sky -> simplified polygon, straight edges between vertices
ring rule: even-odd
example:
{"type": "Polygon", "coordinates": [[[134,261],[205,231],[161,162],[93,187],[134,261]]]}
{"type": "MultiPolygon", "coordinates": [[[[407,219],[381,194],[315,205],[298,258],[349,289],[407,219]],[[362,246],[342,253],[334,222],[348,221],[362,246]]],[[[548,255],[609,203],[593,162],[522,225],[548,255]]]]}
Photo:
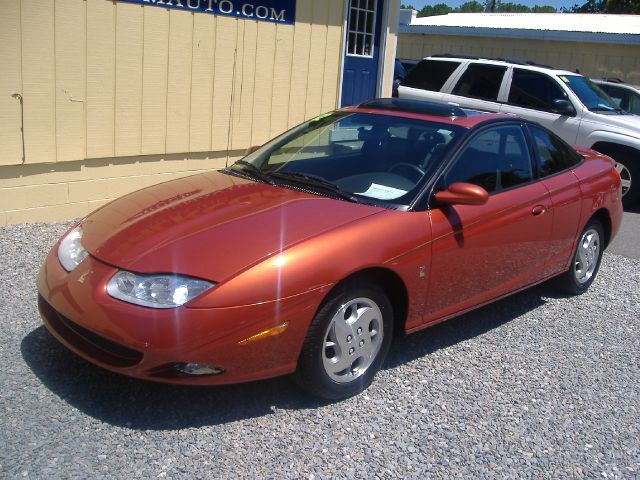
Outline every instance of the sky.
{"type": "MultiPolygon", "coordinates": [[[[550,5],[558,9],[562,7],[571,7],[577,3],[582,4],[587,0],[506,0],[512,2],[526,5],[530,7],[537,5],[550,5]]],[[[419,10],[426,5],[432,5],[440,3],[445,3],[451,7],[454,8],[459,6],[467,0],[402,0],[401,3],[406,4],[411,4],[419,10]]],[[[477,0],[482,4],[484,0],[477,0]]]]}

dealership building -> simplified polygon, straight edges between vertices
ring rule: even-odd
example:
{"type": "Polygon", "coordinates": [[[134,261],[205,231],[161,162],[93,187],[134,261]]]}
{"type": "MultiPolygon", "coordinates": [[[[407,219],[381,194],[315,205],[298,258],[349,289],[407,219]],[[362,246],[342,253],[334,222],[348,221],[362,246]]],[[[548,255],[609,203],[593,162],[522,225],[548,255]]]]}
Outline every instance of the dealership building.
{"type": "Polygon", "coordinates": [[[125,193],[167,180],[225,166],[241,156],[248,147],[259,144],[301,122],[342,105],[353,104],[370,97],[391,95],[400,0],[5,0],[0,17],[0,224],[78,218],[125,193]]]}

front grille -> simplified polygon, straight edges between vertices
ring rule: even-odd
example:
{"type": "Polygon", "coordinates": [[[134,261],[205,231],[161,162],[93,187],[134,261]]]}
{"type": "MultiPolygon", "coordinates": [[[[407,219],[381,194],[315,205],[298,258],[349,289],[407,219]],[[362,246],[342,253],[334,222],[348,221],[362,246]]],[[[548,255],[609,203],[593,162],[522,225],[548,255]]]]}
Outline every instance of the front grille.
{"type": "Polygon", "coordinates": [[[98,335],[75,323],[55,310],[40,294],[38,300],[38,306],[40,313],[47,321],[49,326],[61,337],[81,353],[100,362],[116,367],[129,367],[137,364],[143,359],[143,353],[129,348],[98,335]]]}

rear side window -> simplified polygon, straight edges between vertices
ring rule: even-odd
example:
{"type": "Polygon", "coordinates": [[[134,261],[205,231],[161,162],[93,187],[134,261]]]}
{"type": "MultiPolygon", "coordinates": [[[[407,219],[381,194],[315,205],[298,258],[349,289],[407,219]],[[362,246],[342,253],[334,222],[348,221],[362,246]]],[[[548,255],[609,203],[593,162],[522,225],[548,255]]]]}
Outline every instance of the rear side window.
{"type": "Polygon", "coordinates": [[[410,70],[405,78],[402,82],[402,86],[432,91],[439,91],[447,80],[460,64],[462,62],[431,60],[423,60],[410,70]]]}
{"type": "Polygon", "coordinates": [[[472,63],[468,67],[456,85],[452,93],[456,95],[481,99],[485,100],[496,101],[504,74],[506,70],[504,66],[481,64],[476,64],[472,63]]]}
{"type": "Polygon", "coordinates": [[[532,126],[528,126],[533,136],[535,149],[538,157],[538,170],[541,177],[549,176],[568,169],[579,163],[582,159],[582,157],[557,136],[545,130],[532,126]]]}
{"type": "Polygon", "coordinates": [[[512,81],[508,99],[508,103],[518,106],[550,112],[553,111],[553,100],[562,99],[568,99],[567,95],[557,83],[547,75],[538,72],[520,69],[514,69],[512,81]]]}

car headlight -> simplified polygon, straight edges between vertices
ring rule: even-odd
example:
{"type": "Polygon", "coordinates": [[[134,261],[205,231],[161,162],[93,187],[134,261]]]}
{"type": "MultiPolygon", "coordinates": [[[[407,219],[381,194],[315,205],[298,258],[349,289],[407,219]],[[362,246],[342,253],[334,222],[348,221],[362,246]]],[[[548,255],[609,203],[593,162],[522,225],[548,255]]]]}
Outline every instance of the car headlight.
{"type": "Polygon", "coordinates": [[[76,268],[88,255],[88,253],[84,248],[81,243],[83,232],[80,226],[78,226],[70,231],[62,240],[58,248],[58,258],[61,264],[66,271],[70,272],[76,268]]]}
{"type": "Polygon", "coordinates": [[[161,274],[143,275],[121,270],[111,277],[107,285],[107,293],[113,297],[129,303],[154,308],[174,308],[180,306],[201,294],[215,285],[214,283],[181,275],[169,274],[161,274]]]}

